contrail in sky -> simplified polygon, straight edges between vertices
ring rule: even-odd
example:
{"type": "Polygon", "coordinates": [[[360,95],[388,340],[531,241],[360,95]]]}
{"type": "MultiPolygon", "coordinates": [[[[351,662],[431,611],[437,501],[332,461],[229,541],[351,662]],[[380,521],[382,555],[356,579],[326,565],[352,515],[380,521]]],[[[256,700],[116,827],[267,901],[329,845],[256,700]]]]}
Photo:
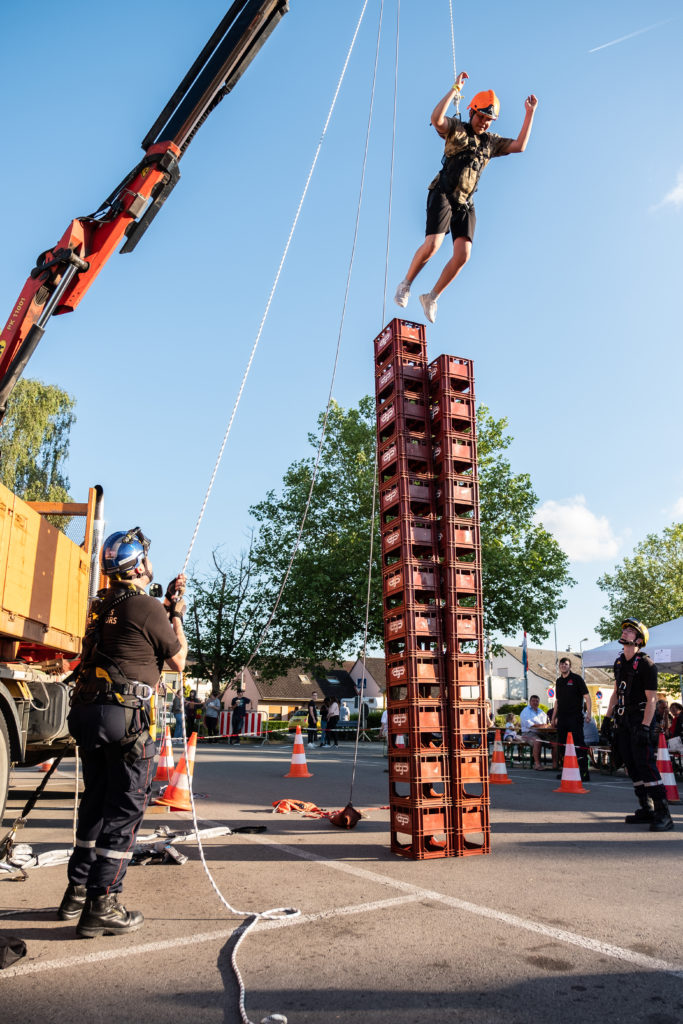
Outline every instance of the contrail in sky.
{"type": "Polygon", "coordinates": [[[593,48],[588,51],[589,54],[617,44],[655,29],[669,23],[676,19],[670,18],[665,20],[625,35],[607,43],[593,48]]]}

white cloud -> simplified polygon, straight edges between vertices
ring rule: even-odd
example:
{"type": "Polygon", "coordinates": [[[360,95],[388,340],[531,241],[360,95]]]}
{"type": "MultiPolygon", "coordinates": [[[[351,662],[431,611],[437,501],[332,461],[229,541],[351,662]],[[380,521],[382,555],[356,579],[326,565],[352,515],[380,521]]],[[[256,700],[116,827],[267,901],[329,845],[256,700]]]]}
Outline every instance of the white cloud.
{"type": "Polygon", "coordinates": [[[613,558],[618,552],[619,544],[606,517],[596,515],[588,509],[584,495],[577,496],[559,501],[548,500],[538,508],[535,518],[553,535],[572,561],[583,562],[613,558]]]}
{"type": "Polygon", "coordinates": [[[675,503],[672,510],[674,517],[683,517],[683,497],[680,497],[675,503]]]}
{"type": "Polygon", "coordinates": [[[679,170],[677,178],[677,182],[673,189],[665,195],[663,199],[654,207],[655,210],[667,205],[672,205],[678,208],[683,206],[683,170],[679,170]]]}

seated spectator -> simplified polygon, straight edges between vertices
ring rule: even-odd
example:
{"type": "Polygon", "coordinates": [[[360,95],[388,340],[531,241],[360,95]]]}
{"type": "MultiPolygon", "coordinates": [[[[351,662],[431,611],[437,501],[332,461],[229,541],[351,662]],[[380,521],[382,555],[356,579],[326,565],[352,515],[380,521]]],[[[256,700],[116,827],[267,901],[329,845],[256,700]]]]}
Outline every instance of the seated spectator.
{"type": "Polygon", "coordinates": [[[675,753],[683,756],[683,706],[679,703],[674,703],[670,706],[672,714],[675,708],[676,714],[669,729],[669,733],[668,748],[671,753],[675,753]]]}
{"type": "Polygon", "coordinates": [[[513,713],[508,713],[506,716],[505,725],[505,729],[503,737],[503,742],[514,742],[520,739],[515,720],[515,717],[513,713]]]}
{"type": "MultiPolygon", "coordinates": [[[[540,756],[542,740],[537,727],[549,725],[546,713],[539,708],[539,696],[533,695],[529,698],[528,705],[522,711],[520,717],[522,733],[522,739],[527,745],[531,746],[534,765],[534,769],[538,771],[544,771],[545,767],[541,763],[540,756]]],[[[554,746],[552,750],[553,758],[553,767],[556,767],[556,751],[554,746]]]]}
{"type": "Polygon", "coordinates": [[[683,709],[683,705],[677,702],[672,702],[669,708],[669,728],[667,738],[672,738],[675,732],[677,720],[683,709]]]}
{"type": "Polygon", "coordinates": [[[596,746],[600,744],[600,739],[598,729],[595,721],[592,717],[589,722],[584,723],[583,732],[585,743],[587,747],[596,746]]]}

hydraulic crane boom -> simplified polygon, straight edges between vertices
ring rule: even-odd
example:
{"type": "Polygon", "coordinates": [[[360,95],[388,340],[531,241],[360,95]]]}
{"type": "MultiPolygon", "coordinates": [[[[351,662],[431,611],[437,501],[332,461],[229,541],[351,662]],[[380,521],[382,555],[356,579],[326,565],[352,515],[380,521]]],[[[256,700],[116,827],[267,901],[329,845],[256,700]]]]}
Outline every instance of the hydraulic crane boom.
{"type": "Polygon", "coordinates": [[[40,254],[0,336],[0,420],[4,414],[7,400],[43,334],[51,316],[73,311],[124,236],[121,253],[132,252],[179,179],[179,161],[201,124],[226,94],[230,92],[288,8],[288,0],[235,0],[141,144],[146,154],[93,214],[73,220],[55,246],[40,254]]]}

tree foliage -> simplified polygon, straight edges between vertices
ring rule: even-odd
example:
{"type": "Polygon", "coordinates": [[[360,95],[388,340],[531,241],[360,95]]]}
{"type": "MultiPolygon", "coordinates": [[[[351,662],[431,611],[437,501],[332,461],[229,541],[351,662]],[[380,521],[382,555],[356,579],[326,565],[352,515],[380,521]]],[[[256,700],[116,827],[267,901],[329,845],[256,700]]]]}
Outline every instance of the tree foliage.
{"type": "MultiPolygon", "coordinates": [[[[300,543],[265,649],[294,661],[314,665],[327,658],[338,661],[362,642],[365,620],[375,455],[375,401],[365,396],[356,408],[345,410],[333,403],[315,486],[300,543]]],[[[568,573],[568,559],[553,537],[533,520],[538,501],[527,474],[514,474],[503,453],[511,443],[505,419],[495,420],[484,406],[478,411],[478,431],[485,628],[489,636],[506,635],[526,629],[533,642],[541,642],[563,604],[562,589],[573,582],[568,573]]],[[[281,492],[269,491],[265,499],[250,510],[260,526],[253,553],[264,597],[272,602],[285,575],[308,498],[315,460],[307,457],[292,464],[285,475],[281,492]]],[[[380,518],[377,509],[373,553],[373,563],[368,642],[371,647],[383,641],[380,518]]],[[[310,443],[317,448],[317,436],[309,435],[310,443]]]]}
{"type": "Polygon", "coordinates": [[[8,401],[7,410],[0,426],[0,480],[16,494],[27,500],[69,501],[69,483],[64,470],[69,451],[70,431],[74,418],[74,398],[55,385],[47,385],[35,380],[25,378],[19,381],[8,401]]]}
{"type": "MultiPolygon", "coordinates": [[[[362,643],[365,624],[373,483],[375,467],[375,419],[373,399],[365,397],[357,407],[346,411],[333,402],[315,484],[299,546],[274,621],[264,645],[264,653],[312,666],[326,659],[341,661],[346,651],[362,643]]],[[[250,510],[259,525],[254,554],[264,592],[272,606],[284,579],[309,495],[315,461],[314,457],[293,462],[285,474],[281,492],[269,491],[264,499],[250,510]]],[[[382,641],[381,572],[378,517],[374,546],[374,564],[368,644],[376,645],[382,641]]],[[[317,449],[318,437],[311,434],[308,441],[317,449]]]]}
{"type": "Polygon", "coordinates": [[[195,662],[193,669],[195,675],[212,683],[212,693],[219,693],[248,662],[258,641],[259,633],[268,611],[264,606],[254,576],[254,568],[251,549],[232,562],[227,561],[217,549],[212,553],[213,571],[203,575],[191,575],[188,590],[190,596],[185,623],[190,659],[195,662]]]}
{"type": "Polygon", "coordinates": [[[597,580],[597,585],[607,596],[606,615],[601,618],[596,630],[604,642],[620,637],[621,622],[626,618],[635,617],[649,626],[669,621],[683,615],[683,523],[675,523],[665,529],[661,535],[651,534],[635,547],[632,555],[616,566],[613,573],[606,573],[597,580]]]}

